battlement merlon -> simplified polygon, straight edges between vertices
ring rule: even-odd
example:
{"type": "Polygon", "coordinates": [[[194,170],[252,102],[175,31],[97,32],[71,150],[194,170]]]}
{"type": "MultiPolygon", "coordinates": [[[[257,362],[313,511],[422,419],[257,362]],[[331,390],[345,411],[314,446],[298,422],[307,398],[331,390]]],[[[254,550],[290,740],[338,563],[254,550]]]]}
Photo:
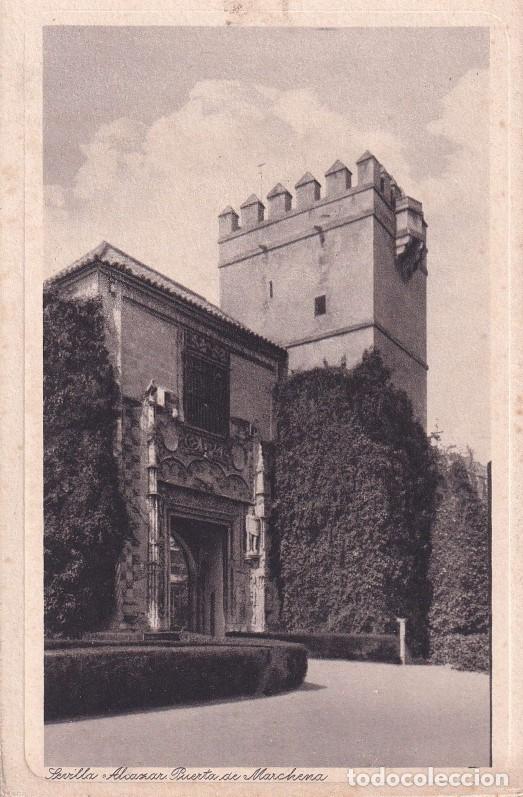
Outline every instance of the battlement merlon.
{"type": "Polygon", "coordinates": [[[399,254],[413,237],[424,243],[426,227],[421,202],[406,196],[395,180],[371,152],[366,151],[357,161],[357,184],[352,186],[352,174],[342,161],[336,161],[325,174],[327,192],[322,196],[320,182],[308,171],[295,185],[297,207],[293,207],[293,196],[280,182],[267,194],[268,218],[265,218],[265,207],[254,193],[240,206],[241,226],[235,209],[229,206],[219,215],[219,267],[225,266],[306,237],[324,234],[330,229],[374,214],[396,240],[399,254]]]}

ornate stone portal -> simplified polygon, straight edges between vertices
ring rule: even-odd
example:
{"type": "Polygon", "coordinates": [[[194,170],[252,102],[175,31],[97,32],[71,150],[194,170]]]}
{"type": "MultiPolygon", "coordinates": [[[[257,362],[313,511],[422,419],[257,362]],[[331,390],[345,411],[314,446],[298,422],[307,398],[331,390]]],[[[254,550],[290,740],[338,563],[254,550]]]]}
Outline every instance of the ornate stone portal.
{"type": "Polygon", "coordinates": [[[262,442],[246,422],[236,419],[231,422],[231,435],[222,439],[208,433],[185,426],[172,411],[176,397],[158,399],[158,392],[154,384],[149,387],[142,408],[142,427],[146,452],[148,539],[147,568],[147,624],[152,631],[168,630],[173,622],[170,581],[171,525],[173,518],[189,518],[194,532],[176,540],[187,549],[186,557],[193,557],[199,540],[198,563],[193,565],[193,582],[189,589],[193,606],[187,610],[187,616],[192,617],[190,630],[218,635],[228,629],[260,631],[265,630],[266,518],[268,500],[262,442]],[[212,524],[226,533],[228,543],[223,545],[195,530],[198,520],[202,526],[212,524]],[[205,568],[211,575],[205,577],[205,568]]]}

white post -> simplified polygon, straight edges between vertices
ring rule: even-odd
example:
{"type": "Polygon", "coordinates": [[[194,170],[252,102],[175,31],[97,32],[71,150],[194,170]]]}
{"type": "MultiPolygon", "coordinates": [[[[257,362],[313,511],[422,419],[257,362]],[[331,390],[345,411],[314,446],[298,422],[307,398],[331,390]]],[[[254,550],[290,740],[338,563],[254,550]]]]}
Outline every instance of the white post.
{"type": "Polygon", "coordinates": [[[406,618],[396,618],[399,625],[399,652],[402,666],[406,664],[406,618]]]}

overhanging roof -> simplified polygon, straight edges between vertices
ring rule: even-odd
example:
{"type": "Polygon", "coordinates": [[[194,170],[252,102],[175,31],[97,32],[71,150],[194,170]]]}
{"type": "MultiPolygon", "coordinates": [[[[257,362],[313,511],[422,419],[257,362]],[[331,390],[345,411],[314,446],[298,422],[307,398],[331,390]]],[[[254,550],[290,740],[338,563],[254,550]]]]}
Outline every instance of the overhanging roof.
{"type": "Polygon", "coordinates": [[[44,283],[47,288],[66,280],[92,265],[102,265],[121,273],[130,275],[150,287],[156,288],[166,294],[201,310],[224,323],[257,339],[279,351],[283,355],[285,350],[272,341],[256,333],[195,292],[132,257],[104,240],[98,246],[70,265],[54,275],[44,283]]]}

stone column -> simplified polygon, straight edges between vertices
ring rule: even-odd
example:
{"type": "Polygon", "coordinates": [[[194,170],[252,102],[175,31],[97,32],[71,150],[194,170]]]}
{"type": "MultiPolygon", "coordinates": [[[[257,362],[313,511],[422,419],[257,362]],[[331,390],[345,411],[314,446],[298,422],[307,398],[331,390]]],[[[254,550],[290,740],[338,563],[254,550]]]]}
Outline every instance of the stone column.
{"type": "Polygon", "coordinates": [[[159,522],[157,480],[157,464],[156,447],[154,437],[156,421],[156,408],[154,402],[154,394],[151,392],[146,400],[145,412],[146,416],[147,476],[148,539],[148,563],[147,616],[149,628],[153,630],[159,630],[159,609],[158,592],[160,575],[159,570],[159,522]]]}
{"type": "Polygon", "coordinates": [[[254,488],[254,514],[258,522],[259,538],[258,558],[250,573],[251,618],[251,631],[263,632],[266,628],[265,615],[265,589],[266,567],[266,521],[267,499],[265,485],[265,467],[261,439],[257,444],[255,481],[254,488]]]}
{"type": "Polygon", "coordinates": [[[154,389],[149,389],[144,408],[145,418],[147,456],[147,498],[148,520],[148,578],[147,601],[147,619],[149,628],[153,631],[166,629],[168,625],[168,617],[167,604],[165,593],[165,564],[164,547],[162,500],[158,490],[158,461],[156,439],[156,417],[157,409],[154,389]]]}

